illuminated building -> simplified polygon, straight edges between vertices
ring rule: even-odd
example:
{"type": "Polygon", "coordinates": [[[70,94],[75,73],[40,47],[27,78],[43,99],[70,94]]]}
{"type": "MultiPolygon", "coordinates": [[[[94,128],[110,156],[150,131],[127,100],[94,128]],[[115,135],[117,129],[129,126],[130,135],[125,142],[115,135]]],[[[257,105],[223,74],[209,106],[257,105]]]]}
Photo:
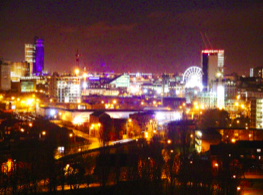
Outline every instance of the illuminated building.
{"type": "Polygon", "coordinates": [[[72,76],[63,76],[53,75],[50,81],[49,87],[49,91],[50,97],[56,99],[57,102],[64,103],[76,103],[80,101],[81,97],[81,93],[80,82],[81,82],[80,77],[72,76]]]}
{"type": "Polygon", "coordinates": [[[251,127],[253,128],[257,128],[262,129],[263,127],[263,99],[259,99],[253,98],[251,101],[251,127]]]}
{"type": "Polygon", "coordinates": [[[25,44],[25,61],[29,63],[30,65],[30,75],[34,74],[33,73],[33,69],[34,55],[34,50],[35,52],[34,45],[32,44],[25,44]]]}
{"type": "Polygon", "coordinates": [[[10,62],[0,60],[0,90],[7,91],[11,89],[11,82],[10,71],[11,69],[10,62]]]}
{"type": "Polygon", "coordinates": [[[41,93],[46,93],[47,91],[47,77],[39,76],[26,76],[24,77],[20,77],[21,91],[22,92],[32,92],[37,91],[41,93]]]}
{"type": "Polygon", "coordinates": [[[262,67],[257,67],[251,70],[253,70],[253,71],[251,75],[253,76],[251,77],[263,78],[263,67],[261,66],[262,67]]]}
{"type": "Polygon", "coordinates": [[[121,74],[123,75],[120,75],[111,80],[109,84],[112,86],[114,86],[114,88],[123,88],[127,90],[128,87],[129,89],[130,79],[129,75],[125,74],[121,74]]]}
{"type": "Polygon", "coordinates": [[[13,62],[11,65],[11,80],[14,81],[20,81],[20,77],[22,77],[29,76],[30,74],[30,63],[26,61],[24,62],[13,62]]]}
{"type": "Polygon", "coordinates": [[[223,76],[224,74],[224,70],[223,72],[224,64],[224,50],[202,50],[202,60],[201,64],[203,73],[202,84],[203,82],[204,91],[208,91],[211,90],[213,83],[213,82],[216,78],[216,76],[218,73],[219,71],[223,76]]]}
{"type": "Polygon", "coordinates": [[[35,39],[35,43],[34,43],[35,48],[33,64],[33,74],[37,75],[41,75],[44,69],[44,40],[42,39],[38,39],[36,36],[35,39]]]}
{"type": "Polygon", "coordinates": [[[87,80],[87,84],[83,79],[81,91],[82,89],[82,95],[86,96],[87,95],[99,95],[112,96],[116,96],[122,93],[123,93],[127,92],[130,84],[130,80],[129,75],[125,74],[123,74],[112,78],[98,77],[89,77],[87,80]]]}

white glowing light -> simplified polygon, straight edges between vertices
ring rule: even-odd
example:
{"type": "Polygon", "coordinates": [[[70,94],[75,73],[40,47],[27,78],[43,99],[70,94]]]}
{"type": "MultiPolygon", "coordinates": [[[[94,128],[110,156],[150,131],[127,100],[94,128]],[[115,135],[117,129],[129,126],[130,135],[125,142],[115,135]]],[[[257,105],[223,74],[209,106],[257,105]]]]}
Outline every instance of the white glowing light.
{"type": "Polygon", "coordinates": [[[87,82],[83,82],[83,88],[87,88],[87,82]]]}
{"type": "Polygon", "coordinates": [[[165,115],[163,113],[159,112],[157,112],[155,117],[156,117],[157,120],[164,120],[165,119],[165,115]]]}
{"type": "Polygon", "coordinates": [[[185,87],[188,88],[193,88],[198,87],[201,91],[203,87],[202,84],[202,70],[201,68],[196,66],[191,66],[193,67],[190,67],[184,72],[183,77],[183,82],[185,83],[185,87]]]}
{"type": "Polygon", "coordinates": [[[220,85],[218,85],[217,90],[217,106],[220,110],[221,109],[225,107],[224,97],[225,91],[224,86],[220,85]]]}
{"type": "Polygon", "coordinates": [[[56,114],[56,111],[52,109],[51,111],[50,109],[50,115],[53,116],[56,114]]]}
{"type": "Polygon", "coordinates": [[[80,117],[75,117],[73,121],[73,124],[79,124],[83,123],[83,119],[80,117]]]}

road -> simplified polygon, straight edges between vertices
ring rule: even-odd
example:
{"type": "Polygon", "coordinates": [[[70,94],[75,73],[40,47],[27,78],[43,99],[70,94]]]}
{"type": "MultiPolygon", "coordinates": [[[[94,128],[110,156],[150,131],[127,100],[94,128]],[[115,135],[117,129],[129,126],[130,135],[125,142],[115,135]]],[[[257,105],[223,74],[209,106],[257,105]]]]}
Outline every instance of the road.
{"type": "Polygon", "coordinates": [[[78,130],[71,128],[69,128],[73,131],[74,135],[85,139],[89,141],[91,143],[88,149],[89,150],[97,148],[102,147],[102,143],[100,142],[98,138],[88,136],[90,135],[86,133],[79,130],[78,130]]]}
{"type": "Polygon", "coordinates": [[[102,143],[98,140],[98,138],[88,136],[90,135],[82,131],[76,129],[70,126],[68,126],[62,123],[61,121],[57,120],[53,120],[50,122],[52,122],[61,127],[66,127],[68,129],[72,130],[75,136],[83,138],[87,140],[91,143],[88,149],[88,150],[97,148],[102,147],[102,143]]]}
{"type": "Polygon", "coordinates": [[[246,184],[248,184],[244,186],[242,192],[243,195],[262,195],[263,193],[263,176],[262,174],[258,174],[246,173],[245,176],[246,184]]]}

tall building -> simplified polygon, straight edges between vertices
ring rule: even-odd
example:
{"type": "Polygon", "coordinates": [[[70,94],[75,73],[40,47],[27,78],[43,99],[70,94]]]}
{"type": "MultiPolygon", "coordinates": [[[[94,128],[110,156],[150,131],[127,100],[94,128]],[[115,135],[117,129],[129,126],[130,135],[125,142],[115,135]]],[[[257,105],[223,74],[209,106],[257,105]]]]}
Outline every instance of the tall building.
{"type": "Polygon", "coordinates": [[[263,67],[261,66],[259,67],[257,67],[252,70],[254,70],[253,74],[254,73],[253,75],[254,77],[263,78],[263,67]]]}
{"type": "Polygon", "coordinates": [[[5,91],[11,90],[11,86],[10,69],[10,62],[4,61],[0,59],[0,90],[5,91]]]}
{"type": "Polygon", "coordinates": [[[27,61],[23,62],[15,62],[11,63],[11,80],[15,82],[18,81],[20,81],[20,77],[30,76],[30,63],[27,61]]]}
{"type": "Polygon", "coordinates": [[[34,74],[33,73],[33,68],[34,56],[35,48],[34,50],[34,45],[32,44],[25,44],[25,61],[29,63],[30,67],[30,75],[34,74]]]}
{"type": "Polygon", "coordinates": [[[59,76],[54,74],[51,78],[50,80],[49,87],[49,93],[51,98],[60,103],[78,103],[81,99],[81,94],[80,77],[74,76],[59,76]]]}
{"type": "Polygon", "coordinates": [[[35,44],[34,42],[35,50],[34,55],[33,70],[33,74],[37,75],[41,75],[43,70],[44,70],[44,40],[42,39],[38,39],[36,36],[35,39],[35,44]]]}
{"type": "Polygon", "coordinates": [[[211,90],[213,83],[216,79],[216,77],[217,73],[224,74],[223,67],[224,69],[224,50],[202,50],[202,59],[201,66],[203,73],[202,82],[204,91],[208,91],[211,90]]]}
{"type": "Polygon", "coordinates": [[[30,75],[41,75],[44,69],[44,40],[37,37],[35,37],[34,42],[34,44],[25,44],[25,61],[27,61],[30,65],[30,75]]]}

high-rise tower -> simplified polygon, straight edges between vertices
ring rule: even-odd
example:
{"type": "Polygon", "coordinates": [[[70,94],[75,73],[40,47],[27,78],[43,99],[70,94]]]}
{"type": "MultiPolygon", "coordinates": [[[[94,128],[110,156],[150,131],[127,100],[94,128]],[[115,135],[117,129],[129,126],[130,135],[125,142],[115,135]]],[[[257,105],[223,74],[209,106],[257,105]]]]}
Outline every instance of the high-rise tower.
{"type": "Polygon", "coordinates": [[[25,61],[27,61],[30,65],[30,75],[41,75],[44,69],[44,40],[37,37],[35,37],[34,42],[34,44],[25,44],[25,61]]]}
{"type": "Polygon", "coordinates": [[[202,61],[201,63],[203,74],[202,82],[204,91],[208,91],[212,88],[212,84],[215,79],[216,79],[216,75],[219,73],[224,74],[224,69],[223,71],[224,65],[224,50],[202,50],[202,61]]]}
{"type": "Polygon", "coordinates": [[[34,50],[34,45],[32,44],[25,44],[25,61],[29,63],[30,67],[30,75],[34,74],[33,73],[33,68],[34,56],[35,48],[34,50]]]}
{"type": "Polygon", "coordinates": [[[225,104],[224,100],[225,98],[225,93],[224,86],[222,82],[222,80],[224,76],[224,50],[202,50],[202,67],[203,75],[202,79],[203,89],[206,92],[211,92],[216,93],[217,99],[217,107],[221,109],[224,108],[225,104]]]}
{"type": "Polygon", "coordinates": [[[38,39],[40,38],[35,37],[35,43],[34,41],[35,50],[34,55],[33,70],[33,74],[37,75],[41,75],[43,70],[44,70],[44,40],[42,39],[38,39]]]}

